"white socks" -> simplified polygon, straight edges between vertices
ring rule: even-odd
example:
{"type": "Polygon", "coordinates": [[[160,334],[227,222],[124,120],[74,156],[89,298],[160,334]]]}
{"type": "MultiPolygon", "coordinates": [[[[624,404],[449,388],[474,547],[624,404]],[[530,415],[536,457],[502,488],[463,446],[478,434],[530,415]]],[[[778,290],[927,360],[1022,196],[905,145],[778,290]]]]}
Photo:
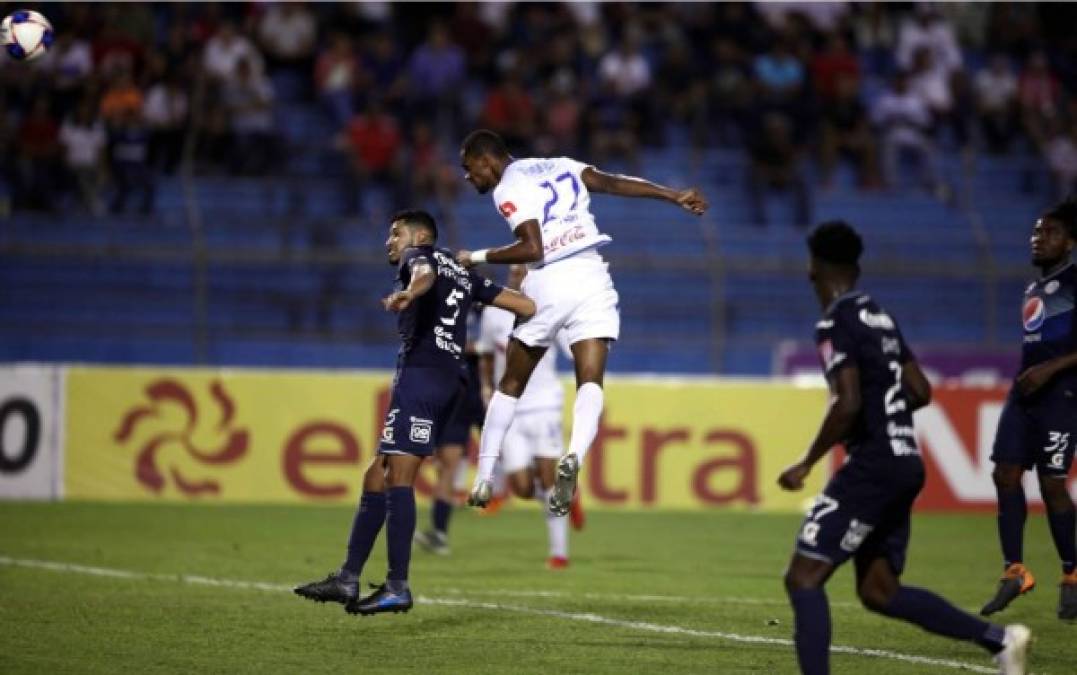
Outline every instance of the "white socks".
{"type": "Polygon", "coordinates": [[[504,438],[512,422],[514,417],[518,399],[506,395],[496,390],[488,405],[480,439],[480,449],[478,463],[477,480],[492,480],[494,469],[499,457],[504,438]]]}
{"type": "MultiPolygon", "coordinates": [[[[598,384],[591,382],[586,382],[577,391],[573,413],[573,423],[568,452],[576,454],[581,468],[584,463],[584,459],[592,444],[597,433],[600,419],[604,406],[604,391],[598,384]]],[[[489,413],[486,421],[489,422],[489,413]]]]}
{"type": "Polygon", "coordinates": [[[550,557],[568,558],[568,518],[550,515],[547,506],[550,490],[536,489],[535,496],[541,504],[547,527],[550,557]]]}

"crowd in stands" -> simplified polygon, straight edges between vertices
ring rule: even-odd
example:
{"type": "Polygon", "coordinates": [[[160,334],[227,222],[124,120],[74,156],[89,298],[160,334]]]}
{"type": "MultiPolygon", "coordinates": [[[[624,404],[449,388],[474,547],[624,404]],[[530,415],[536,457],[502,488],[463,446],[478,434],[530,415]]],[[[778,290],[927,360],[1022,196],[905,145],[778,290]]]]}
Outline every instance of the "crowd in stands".
{"type": "Polygon", "coordinates": [[[717,147],[742,149],[747,169],[744,179],[753,219],[762,224],[768,190],[789,191],[800,223],[810,221],[812,191],[831,188],[838,166],[847,161],[864,191],[901,187],[904,163],[913,159],[915,182],[945,200],[953,189],[940,166],[940,153],[1020,153],[1041,157],[1061,193],[1077,185],[1077,34],[1072,31],[1077,11],[1063,3],[517,3],[397,4],[372,2],[335,4],[268,3],[50,4],[42,8],[57,29],[57,43],[36,63],[0,63],[0,191],[15,209],[58,210],[78,206],[92,213],[152,210],[156,182],[189,164],[197,174],[261,175],[287,173],[290,154],[276,114],[282,82],[300,82],[294,96],[319,110],[333,131],[323,149],[337,154],[357,209],[369,187],[378,186],[396,203],[425,199],[454,200],[461,186],[455,146],[476,124],[499,132],[522,154],[571,154],[637,171],[642,148],[682,142],[693,154],[717,147]]]}

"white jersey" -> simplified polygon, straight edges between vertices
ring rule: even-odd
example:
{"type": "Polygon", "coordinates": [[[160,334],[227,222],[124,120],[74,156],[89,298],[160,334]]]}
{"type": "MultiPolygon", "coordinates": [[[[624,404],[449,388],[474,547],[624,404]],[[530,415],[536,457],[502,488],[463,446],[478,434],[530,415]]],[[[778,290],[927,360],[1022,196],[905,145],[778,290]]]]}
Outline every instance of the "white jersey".
{"type": "MultiPolygon", "coordinates": [[[[563,387],[557,375],[556,360],[556,348],[550,347],[536,366],[523,393],[518,401],[517,412],[522,413],[540,410],[561,410],[563,402],[563,387]]],[[[482,313],[480,333],[476,346],[476,352],[493,354],[494,383],[499,382],[504,373],[506,365],[506,351],[515,320],[514,314],[493,306],[487,306],[482,313]]]]}
{"type": "Polygon", "coordinates": [[[584,250],[604,245],[611,241],[610,237],[599,232],[593,216],[589,209],[590,197],[581,175],[588,165],[566,157],[516,159],[507,166],[498,185],[493,192],[494,203],[513,231],[522,223],[536,219],[541,227],[544,255],[542,262],[533,267],[546,265],[584,250]]]}

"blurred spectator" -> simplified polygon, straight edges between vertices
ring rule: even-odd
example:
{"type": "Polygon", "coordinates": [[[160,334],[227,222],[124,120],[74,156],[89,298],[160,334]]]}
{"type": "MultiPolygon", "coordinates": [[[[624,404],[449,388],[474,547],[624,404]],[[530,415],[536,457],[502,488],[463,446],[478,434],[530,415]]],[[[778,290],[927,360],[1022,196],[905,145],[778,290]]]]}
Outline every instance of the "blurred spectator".
{"type": "Polygon", "coordinates": [[[897,31],[888,4],[881,3],[858,3],[850,22],[853,34],[853,41],[864,64],[865,72],[874,74],[884,75],[892,71],[894,58],[893,54],[897,31]]]}
{"type": "Polygon", "coordinates": [[[257,28],[257,33],[262,49],[269,59],[271,68],[290,68],[298,72],[308,73],[312,63],[317,35],[317,28],[314,16],[307,7],[299,3],[288,2],[270,4],[260,18],[257,28]]]}
{"type": "Polygon", "coordinates": [[[52,75],[53,94],[58,108],[63,111],[72,110],[82,93],[82,89],[93,72],[93,59],[90,43],[70,33],[60,32],[53,46],[44,56],[45,66],[52,75]]]}
{"type": "Polygon", "coordinates": [[[898,183],[899,162],[902,153],[913,154],[918,161],[922,180],[932,192],[940,196],[945,196],[945,190],[939,176],[937,151],[930,133],[932,120],[930,111],[925,100],[910,90],[907,77],[899,73],[893,80],[892,87],[878,99],[872,112],[872,120],[879,130],[882,138],[882,158],[885,182],[892,187],[898,183]]]}
{"type": "Polygon", "coordinates": [[[263,70],[262,57],[252,42],[246,37],[238,32],[234,24],[226,20],[221,23],[218,30],[205,44],[203,55],[203,64],[206,74],[216,82],[234,80],[241,61],[248,61],[259,71],[263,70]]]}
{"type": "Polygon", "coordinates": [[[536,129],[536,110],[529,95],[523,86],[518,73],[514,71],[507,74],[496,88],[492,89],[487,95],[480,118],[480,125],[499,133],[511,150],[518,151],[529,147],[536,129]]]}
{"type": "Polygon", "coordinates": [[[576,94],[575,81],[572,75],[562,72],[550,80],[545,98],[546,103],[542,108],[542,133],[536,143],[536,151],[548,155],[574,155],[578,152],[581,128],[582,107],[576,94]]]}
{"type": "Polygon", "coordinates": [[[43,210],[52,209],[59,145],[59,128],[51,112],[48,99],[39,96],[31,105],[30,111],[24,116],[16,137],[16,174],[14,184],[15,206],[43,210]]]}
{"type": "Polygon", "coordinates": [[[454,3],[453,17],[450,22],[450,29],[453,40],[464,50],[469,68],[478,72],[485,72],[493,66],[493,48],[494,44],[492,27],[487,23],[481,13],[482,3],[464,2],[454,3]]]}
{"type": "Polygon", "coordinates": [[[799,121],[806,113],[806,101],[803,95],[806,78],[804,66],[792,51],[787,40],[780,37],[774,40],[769,51],[756,57],[753,63],[753,73],[758,92],[757,103],[765,109],[776,109],[799,121]]]}
{"type": "Polygon", "coordinates": [[[712,46],[714,56],[710,87],[711,91],[710,107],[714,117],[713,121],[714,131],[719,144],[726,146],[739,141],[752,96],[751,85],[746,64],[743,55],[731,39],[717,39],[712,46]]]}
{"type": "Polygon", "coordinates": [[[170,75],[150,87],[146,95],[143,108],[143,117],[150,128],[150,162],[153,167],[162,169],[166,174],[173,174],[181,158],[188,117],[189,103],[187,94],[178,76],[170,75]]]}
{"type": "Polygon", "coordinates": [[[59,131],[59,139],[64,151],[64,164],[70,184],[77,192],[84,207],[94,215],[103,215],[104,209],[101,195],[104,179],[104,164],[107,135],[103,124],[96,116],[93,101],[85,98],[77,107],[74,113],[65,120],[59,131]]]}
{"type": "Polygon", "coordinates": [[[656,82],[660,109],[670,116],[670,119],[689,131],[695,148],[702,149],[709,135],[709,118],[707,81],[698,68],[693,55],[686,43],[678,41],[668,47],[664,59],[659,67],[656,82]]]}
{"type": "Polygon", "coordinates": [[[149,164],[149,133],[137,110],[127,107],[116,121],[110,135],[110,157],[111,171],[115,186],[115,191],[109,207],[113,213],[122,213],[125,209],[128,198],[135,191],[141,192],[140,212],[147,215],[153,210],[154,184],[152,170],[149,164]]]}
{"type": "Polygon", "coordinates": [[[12,208],[12,181],[14,173],[13,160],[15,154],[12,149],[14,144],[14,132],[11,109],[0,99],[0,220],[6,219],[10,216],[12,208]]]}
{"type": "Polygon", "coordinates": [[[116,71],[113,80],[101,100],[100,107],[100,115],[109,125],[117,123],[122,119],[126,119],[128,113],[133,112],[137,115],[141,113],[143,102],[143,96],[132,75],[132,71],[126,68],[121,68],[116,71]]]}
{"type": "Polygon", "coordinates": [[[428,40],[413,51],[409,65],[414,111],[417,117],[432,122],[439,134],[456,135],[459,113],[459,92],[466,74],[466,65],[463,50],[453,42],[446,27],[441,22],[434,22],[430,28],[428,40]]]}
{"type": "Polygon", "coordinates": [[[318,57],[315,67],[314,77],[319,99],[329,112],[331,118],[337,127],[341,128],[354,117],[356,106],[356,96],[363,79],[362,67],[353,47],[350,37],[346,33],[335,32],[331,35],[329,48],[318,57]]]}
{"type": "Polygon", "coordinates": [[[788,28],[793,17],[801,17],[815,31],[819,33],[828,34],[837,29],[849,12],[849,2],[776,2],[772,1],[762,2],[753,2],[756,11],[764,18],[771,29],[781,32],[788,28]]]}
{"type": "Polygon", "coordinates": [[[1052,129],[1059,115],[1060,103],[1060,83],[1049,67],[1046,56],[1043,52],[1034,52],[1028,58],[1018,83],[1018,98],[1022,120],[1026,133],[1036,146],[1042,148],[1047,140],[1048,130],[1052,129]]]}
{"type": "Polygon", "coordinates": [[[642,94],[651,84],[652,76],[650,64],[640,50],[640,37],[638,28],[628,27],[618,48],[607,53],[599,62],[598,71],[602,83],[610,85],[611,93],[629,101],[642,94]]]}
{"type": "Polygon", "coordinates": [[[192,71],[193,59],[195,52],[195,48],[189,37],[186,24],[176,22],[168,28],[167,35],[164,43],[157,52],[164,58],[167,73],[181,73],[188,75],[192,71]]]}
{"type": "Polygon", "coordinates": [[[958,131],[959,144],[963,145],[968,136],[958,122],[959,117],[955,115],[955,101],[951,83],[951,74],[944,69],[935,67],[932,52],[926,47],[921,47],[914,56],[912,68],[908,76],[909,90],[924,101],[931,113],[933,127],[937,128],[946,125],[954,126],[958,131]]]}
{"type": "Polygon", "coordinates": [[[652,81],[652,72],[651,65],[643,54],[640,45],[642,38],[640,28],[631,25],[626,28],[619,46],[602,57],[598,65],[598,73],[601,91],[600,99],[605,99],[611,96],[617,97],[625,104],[632,119],[631,123],[635,128],[635,132],[643,136],[642,140],[656,141],[661,138],[661,130],[651,123],[654,117],[651,110],[652,100],[648,94],[652,81]]]}
{"type": "Polygon", "coordinates": [[[840,156],[846,156],[852,160],[857,169],[858,184],[862,188],[877,188],[880,184],[876,144],[871,131],[867,111],[859,97],[858,82],[854,74],[843,74],[835,81],[833,95],[824,100],[821,113],[820,159],[823,184],[829,187],[832,183],[833,174],[840,156]]]}
{"type": "Polygon", "coordinates": [[[362,212],[366,205],[365,192],[371,187],[377,187],[388,196],[395,208],[407,200],[403,188],[403,165],[404,142],[397,120],[386,111],[380,101],[373,99],[368,102],[365,111],[353,119],[346,130],[345,147],[349,154],[352,182],[348,187],[347,202],[353,204],[362,212]]]}
{"type": "Polygon", "coordinates": [[[989,66],[978,73],[975,80],[976,104],[980,126],[988,151],[994,153],[1006,153],[1016,132],[1017,108],[1017,79],[1013,72],[1008,58],[1000,53],[991,58],[989,66]]]}
{"type": "Polygon", "coordinates": [[[848,41],[839,33],[833,33],[827,40],[825,50],[818,53],[813,59],[810,65],[813,84],[817,95],[821,101],[825,102],[836,97],[839,84],[839,80],[851,81],[855,89],[859,87],[860,71],[859,61],[849,48],[848,41]]]}
{"type": "Polygon", "coordinates": [[[427,123],[419,122],[412,128],[412,159],[411,163],[412,195],[420,203],[432,199],[436,200],[443,212],[448,212],[448,207],[457,197],[461,183],[456,163],[448,161],[442,148],[434,136],[431,128],[427,123]]]}
{"type": "Polygon", "coordinates": [[[118,71],[136,72],[140,66],[144,51],[143,45],[129,37],[117,24],[106,21],[101,24],[92,48],[94,61],[97,72],[107,77],[118,71]]]}
{"type": "Polygon", "coordinates": [[[1054,198],[1059,199],[1065,198],[1074,192],[1077,187],[1077,124],[1071,123],[1067,128],[1058,123],[1044,149],[1044,154],[1054,182],[1055,193],[1054,198]]]}
{"type": "Polygon", "coordinates": [[[902,22],[899,30],[895,56],[898,66],[907,72],[913,68],[917,54],[922,48],[930,52],[932,65],[948,75],[962,66],[962,55],[953,28],[933,4],[924,2],[916,5],[913,15],[902,22]]]}
{"type": "Polygon", "coordinates": [[[749,163],[747,182],[747,188],[752,220],[756,225],[765,225],[767,221],[764,205],[766,189],[776,189],[790,192],[794,202],[794,216],[796,224],[801,227],[807,227],[811,221],[811,198],[807,181],[804,175],[800,150],[794,142],[793,125],[789,118],[777,112],[770,112],[754,125],[748,144],[749,163]]]}
{"type": "Polygon", "coordinates": [[[388,106],[402,106],[407,94],[407,82],[405,64],[396,44],[391,36],[383,32],[372,36],[370,47],[363,55],[362,64],[364,71],[368,73],[371,79],[371,86],[381,100],[388,106]]]}
{"type": "Polygon", "coordinates": [[[627,101],[617,94],[612,80],[601,83],[598,93],[588,107],[588,131],[590,146],[590,153],[595,163],[601,165],[606,164],[612,157],[627,161],[631,171],[635,172],[638,164],[639,120],[627,101]]]}
{"type": "Polygon", "coordinates": [[[275,145],[273,106],[274,93],[270,79],[247,59],[238,61],[234,79],[228,80],[222,84],[221,95],[229,115],[232,138],[231,159],[231,169],[233,173],[259,175],[265,172],[273,158],[275,145]]]}

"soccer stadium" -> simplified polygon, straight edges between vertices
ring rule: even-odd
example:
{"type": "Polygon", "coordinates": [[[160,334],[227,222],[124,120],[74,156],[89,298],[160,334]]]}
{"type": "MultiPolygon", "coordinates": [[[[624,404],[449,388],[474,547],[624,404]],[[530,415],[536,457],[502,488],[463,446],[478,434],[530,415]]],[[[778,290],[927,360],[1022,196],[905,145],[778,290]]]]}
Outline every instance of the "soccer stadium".
{"type": "Polygon", "coordinates": [[[872,2],[560,3],[62,3],[4,4],[0,44],[0,673],[29,673],[950,673],[1077,673],[1074,446],[1077,442],[1077,4],[872,2]]]}

